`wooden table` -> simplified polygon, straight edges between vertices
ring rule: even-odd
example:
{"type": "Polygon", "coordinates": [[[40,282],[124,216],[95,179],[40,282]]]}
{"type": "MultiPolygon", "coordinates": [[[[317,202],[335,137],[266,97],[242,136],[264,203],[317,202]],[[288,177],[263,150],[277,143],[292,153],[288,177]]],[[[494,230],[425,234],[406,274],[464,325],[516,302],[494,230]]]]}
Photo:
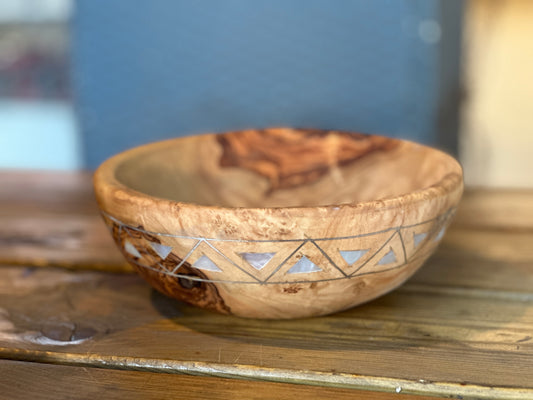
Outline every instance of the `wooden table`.
{"type": "Polygon", "coordinates": [[[188,306],[155,293],[125,265],[98,215],[87,174],[3,172],[0,177],[0,398],[41,398],[45,399],[104,398],[152,399],[169,398],[304,398],[417,399],[437,397],[498,399],[502,398],[533,399],[533,191],[505,191],[471,190],[466,193],[455,220],[438,251],[414,277],[397,290],[373,302],[336,315],[294,321],[260,321],[217,315],[188,306]]]}

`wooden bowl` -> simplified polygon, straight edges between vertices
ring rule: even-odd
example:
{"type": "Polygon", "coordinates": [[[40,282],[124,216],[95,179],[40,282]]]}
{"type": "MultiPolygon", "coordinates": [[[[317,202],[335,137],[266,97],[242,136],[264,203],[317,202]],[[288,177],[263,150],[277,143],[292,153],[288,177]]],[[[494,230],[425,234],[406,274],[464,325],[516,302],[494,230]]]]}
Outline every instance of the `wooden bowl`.
{"type": "Polygon", "coordinates": [[[103,215],[120,250],[141,276],[162,293],[194,305],[227,314],[258,318],[293,318],[322,315],[346,309],[375,298],[397,287],[410,277],[434,251],[450,221],[463,190],[462,171],[457,161],[443,152],[411,142],[371,135],[332,131],[275,128],[186,137],[145,145],[114,156],[99,167],[93,178],[97,199],[103,215]]]}

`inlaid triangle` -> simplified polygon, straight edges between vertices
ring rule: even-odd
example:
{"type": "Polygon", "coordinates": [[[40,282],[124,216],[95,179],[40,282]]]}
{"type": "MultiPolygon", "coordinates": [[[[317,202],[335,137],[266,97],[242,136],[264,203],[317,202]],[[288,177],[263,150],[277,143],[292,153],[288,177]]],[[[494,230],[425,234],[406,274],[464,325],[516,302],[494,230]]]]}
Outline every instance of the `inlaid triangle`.
{"type": "Polygon", "coordinates": [[[220,272],[221,270],[210,258],[205,255],[202,255],[192,266],[192,267],[203,270],[220,272]]]}
{"type": "Polygon", "coordinates": [[[363,256],[368,252],[368,249],[364,250],[345,250],[343,251],[339,250],[339,252],[342,257],[346,262],[347,264],[351,266],[355,263],[363,256]]]}
{"type": "Polygon", "coordinates": [[[413,233],[413,238],[414,246],[415,248],[419,246],[424,240],[427,236],[427,232],[423,232],[421,233],[413,233]]]}
{"type": "Polygon", "coordinates": [[[161,259],[165,260],[172,250],[172,246],[167,246],[159,243],[153,242],[149,242],[150,246],[157,254],[161,259]]]}
{"type": "Polygon", "coordinates": [[[312,282],[330,279],[343,278],[345,276],[338,266],[334,264],[328,255],[318,244],[311,240],[304,242],[292,252],[276,270],[267,279],[268,282],[312,282]]]}
{"type": "MultiPolygon", "coordinates": [[[[149,233],[140,229],[136,229],[126,226],[122,226],[119,231],[122,239],[122,244],[126,253],[135,258],[135,262],[137,266],[155,269],[160,269],[159,262],[165,261],[155,250],[152,245],[152,243],[157,243],[159,240],[155,234],[149,233]]],[[[168,243],[161,243],[162,247],[168,243]]]]}
{"type": "Polygon", "coordinates": [[[289,269],[287,273],[291,274],[305,273],[318,272],[323,270],[311,261],[305,256],[304,256],[289,269]]]}
{"type": "Polygon", "coordinates": [[[163,243],[159,243],[161,247],[157,246],[152,246],[153,242],[150,241],[148,247],[153,258],[157,265],[163,267],[164,270],[170,273],[178,273],[180,267],[185,263],[190,264],[188,258],[192,252],[200,242],[199,240],[190,238],[180,238],[160,237],[159,240],[163,243]],[[156,248],[163,250],[166,248],[171,249],[166,255],[166,251],[157,252],[156,248]]]}
{"type": "Polygon", "coordinates": [[[272,252],[263,253],[259,253],[241,252],[243,253],[238,253],[242,258],[258,271],[264,268],[267,264],[273,258],[276,253],[272,252]]]}
{"type": "Polygon", "coordinates": [[[136,258],[141,258],[141,255],[134,245],[128,240],[125,240],[124,243],[124,250],[129,254],[136,258]]]}
{"type": "MultiPolygon", "coordinates": [[[[227,243],[223,241],[219,242],[214,240],[201,240],[189,251],[189,255],[186,258],[186,265],[203,270],[205,275],[210,279],[219,281],[236,282],[258,282],[259,280],[249,271],[243,269],[241,264],[246,264],[251,271],[256,271],[254,267],[248,266],[247,262],[242,258],[238,257],[239,262],[235,262],[224,254],[218,247],[222,243],[227,243]]],[[[178,267],[177,273],[180,272],[178,267]]],[[[175,254],[173,249],[172,254],[175,254]]]]}
{"type": "Polygon", "coordinates": [[[435,242],[439,242],[443,237],[445,233],[446,229],[446,227],[442,227],[439,231],[435,238],[434,239],[435,242]]]}
{"type": "Polygon", "coordinates": [[[333,263],[347,275],[351,275],[367,264],[367,263],[382,247],[391,237],[396,232],[391,230],[377,233],[363,234],[358,236],[324,240],[315,240],[316,244],[326,253],[333,263]]]}
{"type": "Polygon", "coordinates": [[[438,229],[437,220],[432,220],[414,225],[401,228],[400,232],[404,245],[407,261],[414,257],[422,256],[434,248],[434,243],[428,238],[434,237],[436,230],[438,229]]]}
{"type": "Polygon", "coordinates": [[[378,265],[385,265],[390,264],[396,262],[396,256],[392,248],[390,248],[390,250],[382,257],[378,263],[378,265]]]}
{"type": "MultiPolygon", "coordinates": [[[[247,273],[251,275],[259,281],[265,281],[276,271],[280,268],[297,248],[301,245],[303,241],[282,241],[278,242],[272,241],[219,241],[212,243],[218,250],[234,264],[247,273]]],[[[221,266],[222,270],[225,267],[221,266]]]]}
{"type": "Polygon", "coordinates": [[[396,232],[384,242],[380,243],[380,248],[360,269],[355,271],[353,275],[374,273],[398,267],[405,264],[406,261],[403,242],[399,232],[396,232]]]}

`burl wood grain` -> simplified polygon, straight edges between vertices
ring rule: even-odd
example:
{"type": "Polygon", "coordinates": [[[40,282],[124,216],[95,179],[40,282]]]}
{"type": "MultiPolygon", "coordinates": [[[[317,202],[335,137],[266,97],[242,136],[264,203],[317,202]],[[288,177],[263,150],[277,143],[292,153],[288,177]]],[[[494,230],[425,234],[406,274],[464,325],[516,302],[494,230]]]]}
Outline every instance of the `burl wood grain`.
{"type": "Polygon", "coordinates": [[[116,243],[124,250],[126,232],[140,253],[138,259],[125,252],[126,257],[154,287],[168,295],[211,310],[254,318],[292,318],[322,315],[352,307],[380,296],[404,283],[434,251],[462,194],[462,170],[453,157],[419,144],[376,136],[342,132],[277,128],[188,137],[142,146],[111,158],[97,170],[94,181],[97,200],[106,218],[121,226],[121,237],[115,232],[116,243]],[[272,262],[255,269],[242,256],[242,254],[273,254],[272,262]],[[150,242],[161,243],[172,250],[166,260],[159,259],[150,248],[150,242]],[[364,252],[368,256],[356,264],[341,256],[347,252],[364,252]],[[291,269],[308,259],[314,269],[298,272],[291,269]],[[207,269],[195,264],[200,256],[212,265],[207,269]],[[186,261],[175,271],[182,260],[186,261]]]}
{"type": "MultiPolygon", "coordinates": [[[[156,289],[167,296],[207,309],[229,315],[230,310],[226,305],[215,284],[205,281],[210,279],[200,270],[191,267],[189,263],[185,262],[175,254],[170,253],[165,259],[145,266],[132,263],[133,268],[148,282],[156,289]],[[176,278],[163,272],[162,268],[167,271],[173,271],[180,263],[179,272],[186,277],[176,278]]],[[[123,244],[126,240],[145,239],[153,243],[161,243],[158,237],[141,231],[120,227],[111,221],[105,221],[112,226],[111,232],[120,249],[124,248],[123,244]]],[[[141,255],[149,255],[148,259],[158,259],[159,257],[150,246],[136,246],[141,255]]],[[[132,256],[124,252],[125,257],[132,258],[132,256]]],[[[142,225],[137,228],[142,229],[142,225]]]]}
{"type": "Polygon", "coordinates": [[[223,151],[220,161],[221,167],[232,167],[248,169],[268,178],[271,190],[292,188],[298,186],[313,183],[333,168],[346,165],[375,152],[385,152],[395,149],[400,141],[384,137],[344,132],[303,129],[299,130],[285,129],[267,129],[265,130],[251,130],[227,133],[223,135],[218,135],[217,140],[222,145],[223,151]]]}

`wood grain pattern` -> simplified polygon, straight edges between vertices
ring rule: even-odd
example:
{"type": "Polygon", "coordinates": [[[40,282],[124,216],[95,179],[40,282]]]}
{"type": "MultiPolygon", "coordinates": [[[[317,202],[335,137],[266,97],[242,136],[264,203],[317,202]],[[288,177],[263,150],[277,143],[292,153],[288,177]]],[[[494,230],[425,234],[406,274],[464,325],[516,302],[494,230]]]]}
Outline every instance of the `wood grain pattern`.
{"type": "Polygon", "coordinates": [[[277,128],[264,130],[201,135],[142,146],[111,158],[96,171],[94,181],[97,199],[118,246],[132,265],[163,293],[195,305],[250,318],[297,318],[324,315],[367,302],[401,285],[416,271],[435,249],[462,194],[462,170],[453,158],[437,150],[409,142],[375,136],[340,132],[277,128]],[[167,259],[150,253],[154,243],[166,246],[175,262],[170,270],[163,266],[167,259]],[[241,254],[267,256],[271,259],[259,267],[251,265],[241,254]],[[258,204],[248,203],[251,192],[258,204]],[[292,197],[290,202],[280,202],[284,196],[292,197]],[[252,185],[251,177],[262,184],[252,185]],[[188,289],[182,284],[190,280],[188,289]]]}
{"type": "MultiPolygon", "coordinates": [[[[149,268],[143,267],[139,264],[132,264],[133,268],[151,285],[162,293],[182,301],[225,314],[230,314],[231,310],[226,305],[215,284],[208,282],[208,277],[200,270],[195,268],[174,253],[170,253],[162,260],[151,246],[135,245],[141,257],[150,260],[159,260],[150,262],[149,268]],[[167,273],[173,270],[180,265],[180,278],[175,278],[167,273]]],[[[116,242],[121,244],[126,241],[137,243],[154,243],[161,244],[159,237],[140,230],[135,230],[122,227],[106,219],[111,228],[112,234],[116,242]]],[[[123,255],[132,258],[131,254],[126,253],[122,244],[123,255]]]]}
{"type": "MultiPolygon", "coordinates": [[[[212,283],[205,281],[208,277],[197,269],[193,269],[186,261],[180,268],[180,274],[187,278],[180,277],[176,279],[167,274],[135,265],[135,268],[140,275],[157,290],[166,295],[206,309],[219,312],[223,314],[231,314],[231,309],[225,304],[224,300],[220,295],[216,286],[212,283]],[[189,278],[204,279],[200,280],[187,279],[189,278]]],[[[178,259],[175,255],[170,255],[166,261],[173,266],[180,264],[182,260],[178,259]]]]}
{"type": "Polygon", "coordinates": [[[305,129],[297,130],[279,128],[273,129],[239,131],[216,136],[218,141],[222,146],[223,152],[219,162],[222,167],[231,167],[249,169],[268,178],[270,186],[269,192],[282,188],[287,189],[314,182],[334,168],[352,163],[367,155],[377,152],[386,152],[394,149],[400,145],[398,140],[356,133],[341,132],[305,129]]]}
{"type": "Polygon", "coordinates": [[[115,172],[110,175],[127,188],[162,199],[207,206],[240,207],[293,207],[348,204],[392,198],[428,188],[443,180],[457,180],[462,174],[460,166],[444,153],[410,142],[381,137],[334,131],[317,131],[278,128],[259,131],[247,131],[213,135],[206,134],[154,143],[127,151],[109,162],[115,172]]]}
{"type": "Polygon", "coordinates": [[[0,392],[4,398],[13,400],[31,398],[36,400],[89,399],[104,399],[108,400],[123,399],[133,400],[138,399],[147,400],[176,399],[211,399],[215,400],[242,399],[294,399],[295,396],[307,399],[345,399],[378,400],[391,399],[414,400],[430,400],[436,397],[418,396],[393,393],[386,393],[270,382],[253,382],[241,380],[219,378],[164,374],[149,372],[106,370],[91,368],[55,365],[48,365],[10,361],[0,361],[0,392]]]}
{"type": "Polygon", "coordinates": [[[132,267],[127,264],[119,251],[109,239],[109,235],[99,215],[92,188],[90,184],[91,173],[53,173],[0,171],[0,262],[6,264],[16,264],[40,266],[52,265],[75,269],[94,269],[132,272],[132,267]]]}
{"type": "Polygon", "coordinates": [[[459,210],[456,221],[457,226],[488,230],[497,230],[510,232],[529,231],[533,228],[533,202],[531,199],[531,190],[503,190],[476,188],[472,188],[465,192],[463,203],[459,210]]]}
{"type": "MultiPolygon", "coordinates": [[[[468,192],[458,211],[458,216],[437,252],[409,282],[394,292],[358,308],[326,317],[289,321],[261,321],[219,315],[197,309],[159,295],[136,276],[88,271],[75,273],[62,269],[9,267],[0,252],[0,337],[2,358],[74,365],[80,367],[93,366],[115,370],[127,369],[126,375],[136,370],[234,377],[255,380],[272,380],[324,386],[339,386],[384,391],[389,397],[400,384],[403,396],[409,393],[469,398],[532,398],[533,316],[533,258],[528,246],[533,239],[533,215],[527,212],[533,201],[533,192],[468,192]],[[506,214],[510,217],[508,226],[504,224],[506,214]]],[[[39,207],[38,196],[32,193],[31,184],[26,191],[29,200],[5,201],[0,218],[24,219],[16,210],[20,207],[30,210],[39,207]]],[[[74,191],[61,197],[72,216],[97,211],[84,211],[83,204],[71,200],[79,196],[74,191]]],[[[53,193],[54,179],[48,177],[50,201],[44,206],[57,225],[66,218],[54,208],[53,193]]],[[[57,246],[54,257],[69,259],[70,254],[57,246]]],[[[95,255],[84,251],[82,264],[88,266],[95,255]]],[[[244,382],[259,391],[262,382],[244,382]]],[[[225,393],[225,385],[217,382],[217,389],[225,393]]],[[[19,369],[11,376],[26,377],[19,369]]],[[[113,245],[110,236],[105,236],[107,246],[113,245]]],[[[60,186],[63,178],[55,176],[60,186]]],[[[34,243],[36,253],[42,250],[34,243]]],[[[81,387],[87,383],[80,377],[81,387]]]]}

